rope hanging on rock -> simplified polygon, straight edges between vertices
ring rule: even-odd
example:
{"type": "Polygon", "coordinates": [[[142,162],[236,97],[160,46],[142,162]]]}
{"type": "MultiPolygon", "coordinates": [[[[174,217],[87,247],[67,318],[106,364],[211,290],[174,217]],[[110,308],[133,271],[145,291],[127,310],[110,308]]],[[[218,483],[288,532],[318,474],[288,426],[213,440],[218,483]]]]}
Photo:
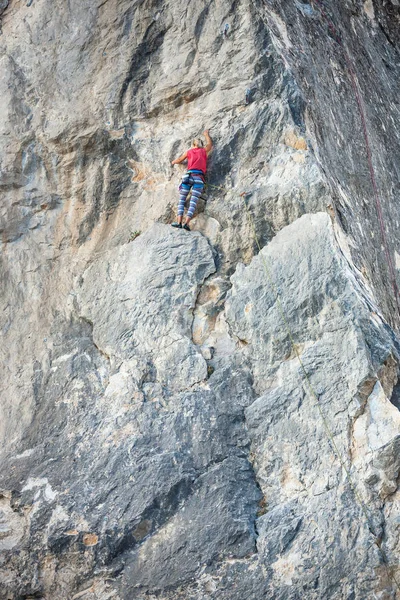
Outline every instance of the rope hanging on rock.
{"type": "Polygon", "coordinates": [[[361,121],[368,165],[371,181],[381,234],[383,244],[388,265],[389,273],[393,289],[398,312],[400,318],[400,294],[392,258],[389,249],[385,227],[381,201],[375,171],[373,164],[371,145],[369,139],[366,116],[365,111],[353,65],[349,55],[343,43],[342,37],[333,23],[327,14],[320,0],[314,0],[322,17],[326,22],[334,40],[342,49],[346,63],[359,112],[361,121]]]}

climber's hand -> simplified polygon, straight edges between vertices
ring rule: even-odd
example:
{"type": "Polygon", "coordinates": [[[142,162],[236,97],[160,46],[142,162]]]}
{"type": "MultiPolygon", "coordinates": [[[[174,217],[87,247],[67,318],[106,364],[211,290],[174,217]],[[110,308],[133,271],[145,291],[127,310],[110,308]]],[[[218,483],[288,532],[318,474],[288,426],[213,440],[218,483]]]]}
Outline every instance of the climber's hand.
{"type": "Polygon", "coordinates": [[[187,152],[186,152],[179,157],[171,162],[172,167],[173,165],[182,163],[186,158],[187,160],[187,152]]]}

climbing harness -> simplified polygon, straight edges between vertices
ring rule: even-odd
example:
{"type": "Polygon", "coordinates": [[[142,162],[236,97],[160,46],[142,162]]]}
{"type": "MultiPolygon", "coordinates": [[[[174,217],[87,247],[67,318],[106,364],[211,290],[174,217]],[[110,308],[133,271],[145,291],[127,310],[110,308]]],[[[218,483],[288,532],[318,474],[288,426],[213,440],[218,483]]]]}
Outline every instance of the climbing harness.
{"type": "Polygon", "coordinates": [[[373,164],[371,146],[368,133],[366,115],[354,68],[349,55],[344,45],[342,37],[326,12],[320,0],[313,0],[317,6],[323,19],[327,22],[328,28],[334,41],[339,45],[342,50],[350,76],[351,83],[354,93],[360,116],[365,144],[369,171],[371,181],[381,234],[383,244],[388,265],[389,274],[394,293],[397,309],[400,318],[400,294],[396,279],[395,271],[392,258],[389,249],[384,222],[382,207],[375,171],[373,164]]]}

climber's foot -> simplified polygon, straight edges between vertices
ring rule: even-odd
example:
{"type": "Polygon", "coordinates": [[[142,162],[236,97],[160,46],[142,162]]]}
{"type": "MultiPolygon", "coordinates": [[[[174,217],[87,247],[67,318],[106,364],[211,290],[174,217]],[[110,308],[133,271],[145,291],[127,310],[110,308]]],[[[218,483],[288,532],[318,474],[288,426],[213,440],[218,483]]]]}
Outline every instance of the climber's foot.
{"type": "Polygon", "coordinates": [[[182,228],[182,224],[177,222],[174,222],[170,225],[172,225],[172,227],[178,228],[182,228]]]}
{"type": "Polygon", "coordinates": [[[191,231],[191,230],[188,224],[186,223],[187,224],[183,225],[183,229],[185,229],[187,231],[191,231]]]}

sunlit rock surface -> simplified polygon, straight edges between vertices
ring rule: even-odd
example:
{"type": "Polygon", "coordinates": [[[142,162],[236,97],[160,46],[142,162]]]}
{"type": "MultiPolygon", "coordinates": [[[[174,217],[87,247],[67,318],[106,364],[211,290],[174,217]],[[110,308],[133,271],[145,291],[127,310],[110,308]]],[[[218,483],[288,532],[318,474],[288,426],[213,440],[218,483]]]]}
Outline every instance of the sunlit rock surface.
{"type": "Polygon", "coordinates": [[[400,493],[398,489],[400,466],[399,316],[394,278],[400,265],[399,7],[395,1],[263,1],[177,2],[0,0],[0,183],[2,376],[0,380],[0,599],[127,600],[400,599],[400,493]],[[171,229],[183,167],[169,165],[207,127],[214,141],[206,188],[189,232],[171,229]]]}

